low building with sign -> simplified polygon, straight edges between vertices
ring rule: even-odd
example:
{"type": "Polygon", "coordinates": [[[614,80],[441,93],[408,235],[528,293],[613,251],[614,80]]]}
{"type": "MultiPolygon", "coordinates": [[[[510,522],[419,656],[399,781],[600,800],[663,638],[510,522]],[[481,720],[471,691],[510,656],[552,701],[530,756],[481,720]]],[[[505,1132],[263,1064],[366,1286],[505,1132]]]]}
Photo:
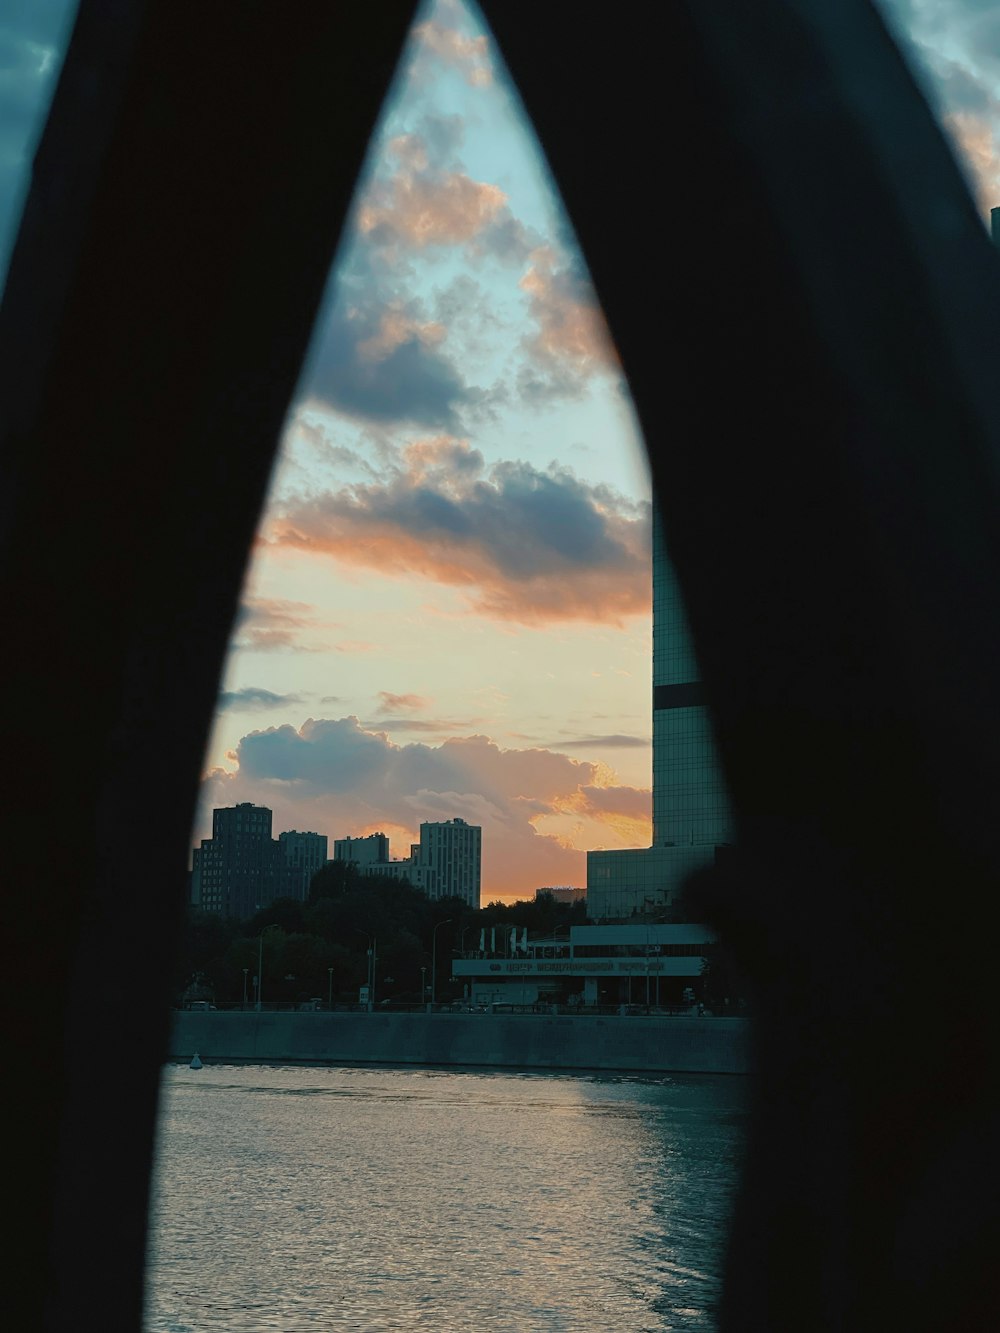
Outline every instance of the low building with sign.
{"type": "Polygon", "coordinates": [[[474,1005],[508,1004],[531,1005],[547,1002],[582,1006],[635,1004],[653,1007],[671,1007],[687,1002],[697,990],[705,959],[710,957],[716,936],[704,925],[656,923],[612,926],[572,926],[568,938],[525,940],[505,932],[503,949],[470,951],[454,958],[451,977],[462,985],[465,998],[474,1005]]]}

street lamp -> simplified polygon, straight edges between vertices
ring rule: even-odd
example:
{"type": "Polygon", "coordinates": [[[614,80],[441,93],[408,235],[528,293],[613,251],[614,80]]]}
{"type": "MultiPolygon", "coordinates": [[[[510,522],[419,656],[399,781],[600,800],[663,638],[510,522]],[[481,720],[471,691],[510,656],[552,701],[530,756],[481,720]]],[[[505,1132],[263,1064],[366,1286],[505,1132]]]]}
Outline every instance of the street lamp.
{"type": "Polygon", "coordinates": [[[328,1010],[332,1010],[332,992],[333,974],[334,970],[333,967],[328,967],[328,1010]]]}
{"type": "Polygon", "coordinates": [[[421,1002],[422,1004],[426,1002],[427,987],[426,986],[426,965],[421,965],[421,1002]]]}
{"type": "Polygon", "coordinates": [[[432,934],[432,974],[431,1001],[432,1007],[436,1000],[436,937],[438,929],[442,926],[449,923],[453,920],[450,917],[437,923],[434,927],[432,934]]]}
{"type": "Polygon", "coordinates": [[[360,933],[369,941],[368,958],[368,1011],[372,1013],[374,1005],[376,954],[376,937],[359,928],[354,928],[356,933],[360,933]]]}
{"type": "Polygon", "coordinates": [[[243,986],[242,1009],[245,1010],[247,1001],[247,993],[248,967],[242,968],[243,974],[243,986]]]}

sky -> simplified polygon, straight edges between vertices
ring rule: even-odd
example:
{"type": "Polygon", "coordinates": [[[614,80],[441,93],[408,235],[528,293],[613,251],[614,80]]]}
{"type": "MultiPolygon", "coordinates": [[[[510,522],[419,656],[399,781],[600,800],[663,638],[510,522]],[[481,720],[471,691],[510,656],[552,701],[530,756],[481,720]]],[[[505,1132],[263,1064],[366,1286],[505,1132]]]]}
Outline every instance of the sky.
{"type": "MultiPolygon", "coordinates": [[[[542,885],[585,883],[585,850],[650,844],[651,613],[649,480],[629,395],[578,249],[517,98],[477,13],[455,0],[433,0],[418,16],[376,133],[283,436],[220,691],[193,841],[209,835],[212,807],[247,800],[273,808],[275,830],[310,829],[335,837],[385,831],[396,856],[406,855],[422,821],[460,817],[483,826],[483,900],[526,896],[542,885]]],[[[984,216],[1000,199],[1000,10],[993,0],[885,0],[884,11],[956,148],[984,216]]],[[[33,149],[57,73],[74,7],[65,0],[0,0],[0,273],[12,241],[33,149]]]]}

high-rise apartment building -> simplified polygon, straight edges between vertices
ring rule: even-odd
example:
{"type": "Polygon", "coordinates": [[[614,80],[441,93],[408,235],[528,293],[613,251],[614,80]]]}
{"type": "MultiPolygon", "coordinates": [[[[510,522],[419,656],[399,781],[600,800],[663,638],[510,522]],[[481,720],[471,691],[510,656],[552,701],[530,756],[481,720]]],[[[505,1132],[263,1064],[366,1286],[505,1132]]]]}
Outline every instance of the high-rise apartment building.
{"type": "Polygon", "coordinates": [[[388,839],[381,833],[364,838],[335,839],[334,860],[354,862],[363,875],[388,875],[407,880],[431,899],[459,897],[471,907],[478,908],[480,902],[482,829],[459,818],[446,821],[421,823],[420,841],[411,844],[409,857],[395,860],[389,858],[388,839]]]}
{"type": "Polygon", "coordinates": [[[334,840],[334,861],[351,862],[360,867],[387,863],[389,859],[389,839],[383,832],[376,832],[360,838],[348,837],[334,840]]]}
{"type": "Polygon", "coordinates": [[[279,897],[306,900],[312,875],[326,863],[327,836],[314,833],[293,831],[281,834],[277,840],[272,838],[272,811],[265,807],[242,802],[238,806],[213,809],[213,833],[193,853],[191,883],[191,902],[205,910],[244,920],[279,897]]]}
{"type": "Polygon", "coordinates": [[[328,845],[327,836],[312,832],[302,832],[291,830],[279,834],[278,840],[287,872],[289,895],[304,901],[308,899],[312,877],[326,864],[328,845]]]}
{"type": "Polygon", "coordinates": [[[653,734],[652,779],[653,844],[650,848],[587,852],[587,914],[594,920],[615,920],[669,908],[686,875],[713,860],[716,847],[731,841],[731,818],[726,790],[719,767],[680,590],[668,558],[659,515],[654,504],[653,527],[653,734]]]}
{"type": "Polygon", "coordinates": [[[425,822],[420,825],[420,843],[411,847],[411,854],[416,854],[419,865],[432,872],[434,877],[433,887],[429,892],[431,898],[459,897],[471,908],[478,909],[480,904],[482,827],[470,825],[460,818],[439,822],[425,822]]]}
{"type": "Polygon", "coordinates": [[[202,841],[193,858],[192,901],[205,910],[244,920],[277,897],[275,880],[278,863],[275,844],[272,838],[272,810],[243,802],[236,807],[214,809],[212,838],[202,841]]]}

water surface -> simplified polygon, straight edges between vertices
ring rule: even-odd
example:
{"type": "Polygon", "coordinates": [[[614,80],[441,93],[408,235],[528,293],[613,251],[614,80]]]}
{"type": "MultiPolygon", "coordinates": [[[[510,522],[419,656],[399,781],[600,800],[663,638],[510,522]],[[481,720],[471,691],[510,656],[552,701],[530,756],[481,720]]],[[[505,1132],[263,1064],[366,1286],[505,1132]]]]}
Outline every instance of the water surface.
{"type": "Polygon", "coordinates": [[[724,1237],[744,1125],[745,1081],[718,1076],[628,1077],[325,1067],[171,1066],[164,1072],[148,1271],[146,1333],[289,1333],[320,1329],[390,1330],[621,1331],[713,1329],[724,1237]]]}

